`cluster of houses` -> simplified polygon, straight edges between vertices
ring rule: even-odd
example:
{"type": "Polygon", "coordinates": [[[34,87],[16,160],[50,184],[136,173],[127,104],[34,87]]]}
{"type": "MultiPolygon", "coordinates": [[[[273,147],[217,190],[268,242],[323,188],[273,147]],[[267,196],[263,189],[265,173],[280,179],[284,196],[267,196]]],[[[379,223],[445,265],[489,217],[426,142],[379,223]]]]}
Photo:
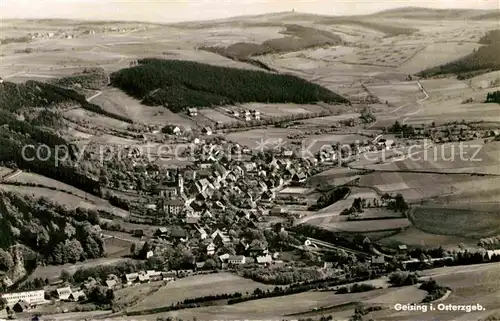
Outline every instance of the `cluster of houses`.
{"type": "Polygon", "coordinates": [[[302,184],[311,174],[311,170],[314,163],[303,159],[292,159],[285,157],[273,158],[269,161],[260,160],[242,162],[234,161],[199,162],[192,167],[168,172],[161,183],[155,189],[159,201],[157,205],[158,215],[164,215],[173,216],[182,215],[187,224],[196,224],[203,217],[211,219],[230,208],[243,212],[243,216],[265,215],[272,206],[278,190],[289,184],[302,184]]]}
{"type": "MultiPolygon", "coordinates": [[[[236,118],[240,118],[246,121],[256,120],[260,120],[261,116],[260,111],[256,110],[238,110],[235,109],[231,110],[226,110],[232,117],[236,118]]],[[[197,108],[188,108],[187,110],[187,114],[191,117],[195,117],[199,114],[197,108]]]]}
{"type": "Polygon", "coordinates": [[[74,302],[85,301],[87,297],[86,293],[96,287],[102,285],[109,289],[115,290],[124,287],[142,283],[148,283],[158,281],[174,281],[180,275],[188,275],[193,273],[193,270],[181,271],[159,271],[149,270],[135,273],[124,274],[121,279],[114,275],[109,275],[107,280],[100,284],[95,279],[90,278],[78,287],[65,286],[57,288],[51,293],[46,293],[44,289],[30,291],[14,292],[1,294],[1,296],[6,302],[7,307],[17,313],[26,312],[40,305],[52,302],[53,300],[74,302]]]}
{"type": "Polygon", "coordinates": [[[239,111],[235,109],[228,112],[235,118],[240,118],[246,121],[256,120],[260,120],[261,118],[261,116],[260,111],[256,110],[243,110],[239,111]]]}
{"type": "MultiPolygon", "coordinates": [[[[178,227],[170,228],[158,228],[154,234],[155,238],[168,241],[172,244],[177,244],[181,242],[191,247],[196,246],[197,252],[207,257],[213,257],[228,245],[236,244],[235,251],[238,255],[232,255],[228,253],[220,254],[217,257],[220,262],[215,262],[221,269],[228,269],[238,265],[255,263],[261,265],[268,265],[272,263],[281,263],[276,259],[280,256],[278,252],[271,254],[266,246],[259,244],[255,244],[245,239],[236,239],[228,235],[225,229],[217,229],[209,234],[211,229],[208,225],[202,226],[195,224],[191,230],[178,227]]],[[[147,255],[148,258],[162,252],[162,243],[151,245],[152,249],[147,255]]],[[[206,261],[196,262],[196,270],[201,271],[215,268],[205,266],[206,261]]]]}

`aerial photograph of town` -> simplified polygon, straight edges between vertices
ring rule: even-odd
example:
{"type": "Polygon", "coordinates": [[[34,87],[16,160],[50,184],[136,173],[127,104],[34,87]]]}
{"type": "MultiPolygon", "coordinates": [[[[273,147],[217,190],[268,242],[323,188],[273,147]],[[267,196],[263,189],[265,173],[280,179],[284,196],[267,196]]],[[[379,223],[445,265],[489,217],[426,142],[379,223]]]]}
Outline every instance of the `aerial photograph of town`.
{"type": "Polygon", "coordinates": [[[37,0],[0,0],[0,320],[53,321],[441,321],[500,321],[500,0],[369,1],[365,0],[37,0]]]}

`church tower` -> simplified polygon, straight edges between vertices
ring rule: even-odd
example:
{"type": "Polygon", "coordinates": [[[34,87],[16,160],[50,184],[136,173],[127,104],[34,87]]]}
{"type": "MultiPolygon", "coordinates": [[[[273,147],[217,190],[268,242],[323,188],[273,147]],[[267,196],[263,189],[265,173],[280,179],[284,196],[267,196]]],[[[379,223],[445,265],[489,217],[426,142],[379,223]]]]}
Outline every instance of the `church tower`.
{"type": "Polygon", "coordinates": [[[184,178],[182,172],[178,171],[177,174],[177,179],[178,191],[178,195],[182,195],[184,192],[184,178]]]}

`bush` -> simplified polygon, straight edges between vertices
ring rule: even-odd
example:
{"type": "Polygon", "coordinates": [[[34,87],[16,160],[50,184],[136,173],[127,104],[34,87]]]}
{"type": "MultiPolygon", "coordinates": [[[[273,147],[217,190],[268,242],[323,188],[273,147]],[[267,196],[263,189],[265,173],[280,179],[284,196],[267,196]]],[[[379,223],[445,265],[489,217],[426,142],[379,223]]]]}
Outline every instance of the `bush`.
{"type": "Polygon", "coordinates": [[[398,272],[393,272],[389,277],[389,281],[391,285],[396,287],[412,285],[416,284],[418,281],[418,277],[415,273],[411,273],[400,271],[396,271],[398,272]]]}

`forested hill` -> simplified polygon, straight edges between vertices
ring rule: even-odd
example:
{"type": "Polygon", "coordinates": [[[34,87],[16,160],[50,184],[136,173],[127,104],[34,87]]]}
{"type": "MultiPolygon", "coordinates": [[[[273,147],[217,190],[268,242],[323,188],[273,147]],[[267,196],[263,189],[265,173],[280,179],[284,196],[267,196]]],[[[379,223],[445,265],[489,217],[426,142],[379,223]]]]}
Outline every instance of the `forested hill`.
{"type": "Polygon", "coordinates": [[[78,82],[83,83],[84,80],[90,83],[91,76],[69,76],[61,79],[52,84],[35,81],[30,80],[23,84],[19,84],[8,82],[0,83],[0,108],[8,111],[15,112],[22,108],[37,107],[43,107],[58,106],[62,104],[68,104],[81,107],[90,111],[131,123],[129,119],[121,116],[112,114],[107,112],[100,107],[86,101],[85,96],[72,89],[60,87],[61,84],[72,85],[78,82]]]}
{"type": "Polygon", "coordinates": [[[51,107],[67,103],[76,106],[85,106],[89,110],[93,106],[98,107],[87,102],[84,97],[75,91],[48,84],[33,81],[29,81],[24,84],[17,84],[6,82],[0,85],[0,164],[17,167],[24,170],[28,170],[66,183],[94,194],[100,195],[100,187],[97,181],[85,175],[69,164],[57,163],[55,159],[55,149],[59,146],[67,146],[68,151],[77,152],[76,148],[67,143],[57,132],[62,122],[62,117],[56,108],[51,107]],[[23,157],[23,146],[35,146],[46,145],[51,150],[41,149],[46,153],[37,158],[35,149],[28,148],[23,157]],[[42,111],[30,107],[45,107],[42,111]],[[23,121],[19,119],[20,114],[25,116],[23,121]]]}
{"type": "Polygon", "coordinates": [[[348,100],[327,89],[297,77],[288,75],[278,75],[261,71],[256,71],[214,66],[195,62],[175,60],[144,59],[139,61],[139,65],[117,71],[111,75],[111,84],[119,88],[148,105],[164,105],[174,112],[178,112],[190,107],[205,107],[229,104],[251,102],[276,103],[312,103],[320,101],[331,103],[348,103],[348,100]]]}
{"type": "Polygon", "coordinates": [[[494,30],[483,36],[479,41],[479,43],[485,45],[476,51],[464,57],[446,64],[424,70],[418,73],[419,76],[426,77],[430,77],[449,74],[455,74],[460,79],[465,79],[473,77],[480,74],[492,71],[500,70],[500,30],[494,30]]]}
{"type": "MultiPolygon", "coordinates": [[[[99,229],[94,227],[100,222],[97,213],[88,212],[82,209],[68,210],[64,207],[54,205],[43,199],[36,200],[10,193],[0,192],[0,272],[7,273],[15,279],[20,277],[38,264],[59,264],[72,263],[82,260],[104,256],[104,246],[99,234],[99,229]]],[[[0,281],[0,291],[2,291],[2,285],[0,281]]]]}

